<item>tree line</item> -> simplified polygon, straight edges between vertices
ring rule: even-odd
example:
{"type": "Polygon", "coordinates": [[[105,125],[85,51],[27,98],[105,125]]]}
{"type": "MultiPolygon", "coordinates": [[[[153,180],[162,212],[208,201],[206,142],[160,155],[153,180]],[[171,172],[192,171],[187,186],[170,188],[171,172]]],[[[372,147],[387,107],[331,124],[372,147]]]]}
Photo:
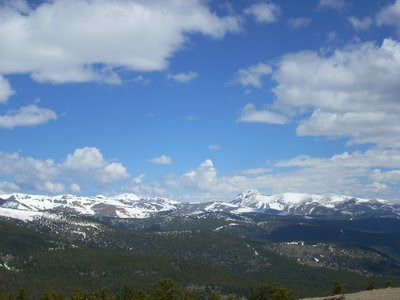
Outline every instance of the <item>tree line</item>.
{"type": "MultiPolygon", "coordinates": [[[[113,293],[109,288],[103,288],[93,292],[82,290],[75,290],[67,297],[63,294],[57,292],[53,290],[47,290],[38,298],[29,294],[26,290],[22,289],[17,294],[0,292],[0,300],[64,300],[68,299],[73,300],[200,300],[204,299],[211,300],[235,300],[240,298],[234,295],[222,295],[220,292],[214,291],[204,294],[204,292],[188,288],[179,288],[175,282],[169,279],[164,279],[157,282],[150,293],[129,287],[125,287],[120,293],[113,293]]],[[[266,284],[251,288],[247,297],[250,300],[295,300],[296,298],[293,292],[276,284],[266,284]]]]}

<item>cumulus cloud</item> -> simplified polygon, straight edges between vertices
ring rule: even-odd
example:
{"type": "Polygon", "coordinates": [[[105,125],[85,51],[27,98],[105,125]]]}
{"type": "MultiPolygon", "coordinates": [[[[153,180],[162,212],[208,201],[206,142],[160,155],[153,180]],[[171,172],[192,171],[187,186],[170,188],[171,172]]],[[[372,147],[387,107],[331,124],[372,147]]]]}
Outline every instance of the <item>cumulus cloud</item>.
{"type": "Polygon", "coordinates": [[[123,187],[123,190],[134,193],[139,196],[145,198],[150,196],[159,197],[166,197],[172,199],[175,197],[169,193],[165,188],[165,186],[163,187],[161,183],[157,181],[145,181],[145,174],[140,174],[132,179],[127,185],[123,187]]]}
{"type": "Polygon", "coordinates": [[[53,111],[49,109],[39,107],[35,105],[28,105],[19,109],[15,111],[10,111],[5,115],[0,115],[0,128],[5,128],[10,129],[21,126],[35,126],[41,124],[46,123],[52,120],[57,120],[57,114],[53,111]]]}
{"type": "Polygon", "coordinates": [[[53,194],[59,194],[64,192],[65,190],[65,188],[63,184],[56,182],[51,182],[49,181],[44,183],[40,186],[40,190],[53,194]]]}
{"type": "Polygon", "coordinates": [[[306,18],[301,17],[297,18],[290,18],[288,21],[288,25],[293,29],[298,29],[305,28],[309,26],[311,22],[311,20],[310,18],[306,18]]]}
{"type": "Polygon", "coordinates": [[[257,110],[254,104],[249,103],[243,107],[242,111],[238,119],[238,122],[260,123],[279,124],[284,124],[288,122],[288,118],[286,116],[267,110],[257,110]]]}
{"type": "Polygon", "coordinates": [[[373,24],[373,20],[371,17],[367,16],[363,18],[359,18],[352,16],[348,18],[348,19],[353,28],[358,31],[366,30],[370,28],[373,24]]]}
{"type": "Polygon", "coordinates": [[[378,25],[387,25],[396,27],[399,32],[400,32],[400,0],[396,0],[394,3],[387,6],[382,9],[377,15],[376,20],[378,25]]]}
{"type": "Polygon", "coordinates": [[[268,2],[260,2],[252,5],[244,10],[244,14],[251,16],[259,23],[272,23],[277,21],[280,15],[280,8],[278,5],[268,2]]]}
{"type": "Polygon", "coordinates": [[[193,80],[198,77],[198,74],[196,72],[190,71],[188,72],[186,72],[174,74],[170,74],[166,77],[169,79],[176,81],[180,83],[187,83],[193,80]]]}
{"type": "Polygon", "coordinates": [[[272,68],[268,65],[263,63],[259,63],[246,68],[242,68],[238,70],[235,76],[234,82],[240,84],[244,86],[252,86],[258,88],[260,88],[262,85],[261,79],[267,75],[271,74],[272,72],[272,68]]]}
{"type": "Polygon", "coordinates": [[[182,188],[188,189],[194,192],[198,191],[207,190],[209,189],[209,186],[213,184],[215,179],[217,176],[216,168],[215,170],[212,160],[207,159],[202,163],[195,169],[193,169],[186,173],[178,177],[170,177],[167,181],[167,185],[177,188],[182,188]]]}
{"type": "Polygon", "coordinates": [[[0,74],[0,103],[6,103],[11,96],[15,93],[10,84],[8,80],[6,79],[0,74]]]}
{"type": "Polygon", "coordinates": [[[301,119],[297,130],[298,135],[338,137],[347,136],[350,144],[371,143],[386,147],[400,147],[400,142],[394,138],[400,134],[400,105],[400,42],[390,39],[385,39],[381,45],[366,43],[351,45],[327,55],[310,51],[304,51],[286,55],[279,61],[272,78],[278,83],[273,90],[277,97],[273,108],[292,113],[301,119]]]}
{"type": "Polygon", "coordinates": [[[13,178],[12,182],[25,191],[32,192],[43,192],[52,194],[65,192],[67,182],[69,185],[69,189],[73,192],[79,192],[81,188],[77,181],[83,184],[88,188],[97,188],[105,186],[127,179],[129,175],[125,167],[121,163],[110,162],[106,161],[99,149],[91,147],[86,147],[77,149],[64,160],[58,163],[51,159],[44,160],[21,156],[19,153],[12,153],[0,152],[0,177],[9,178],[13,178]]]}
{"type": "Polygon", "coordinates": [[[149,159],[148,161],[155,164],[166,165],[170,165],[172,162],[172,158],[168,156],[164,155],[161,155],[161,156],[149,159]]]}
{"type": "Polygon", "coordinates": [[[205,160],[200,166],[181,175],[170,175],[163,184],[167,187],[176,189],[181,191],[182,199],[196,201],[219,200],[228,200],[233,198],[235,194],[247,189],[258,189],[268,193],[299,192],[319,194],[326,194],[330,193],[369,198],[376,197],[398,200],[400,185],[400,150],[390,149],[372,148],[366,151],[356,151],[352,153],[345,152],[331,157],[320,157],[300,156],[287,160],[278,161],[269,168],[262,167],[258,168],[243,170],[238,174],[220,176],[211,160],[205,160]]]}
{"type": "Polygon", "coordinates": [[[129,175],[125,167],[121,163],[109,162],[105,160],[99,149],[92,147],[83,147],[85,148],[76,149],[73,153],[68,155],[67,158],[61,166],[63,170],[73,173],[77,176],[83,178],[90,178],[102,183],[110,183],[125,179],[129,177],[129,175]]]}
{"type": "Polygon", "coordinates": [[[137,71],[156,71],[165,69],[171,56],[183,46],[191,33],[199,33],[215,39],[222,38],[227,32],[235,32],[240,29],[239,20],[236,16],[219,16],[208,8],[204,2],[199,0],[153,0],[149,1],[127,0],[100,1],[79,0],[73,1],[56,0],[42,2],[38,5],[30,8],[27,1],[19,1],[15,5],[11,0],[0,6],[0,74],[30,73],[33,79],[42,82],[64,83],[69,82],[101,81],[109,83],[121,83],[117,70],[121,68],[137,71]]]}

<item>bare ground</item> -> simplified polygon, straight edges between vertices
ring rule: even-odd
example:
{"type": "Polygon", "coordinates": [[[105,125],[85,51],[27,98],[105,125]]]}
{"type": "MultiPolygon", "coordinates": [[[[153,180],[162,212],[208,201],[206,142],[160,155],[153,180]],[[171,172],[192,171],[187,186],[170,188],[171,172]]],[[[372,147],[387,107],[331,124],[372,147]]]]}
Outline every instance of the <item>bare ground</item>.
{"type": "Polygon", "coordinates": [[[322,297],[316,298],[307,298],[302,300],[400,300],[400,288],[389,288],[387,289],[380,289],[369,291],[364,291],[356,293],[333,296],[322,297]]]}

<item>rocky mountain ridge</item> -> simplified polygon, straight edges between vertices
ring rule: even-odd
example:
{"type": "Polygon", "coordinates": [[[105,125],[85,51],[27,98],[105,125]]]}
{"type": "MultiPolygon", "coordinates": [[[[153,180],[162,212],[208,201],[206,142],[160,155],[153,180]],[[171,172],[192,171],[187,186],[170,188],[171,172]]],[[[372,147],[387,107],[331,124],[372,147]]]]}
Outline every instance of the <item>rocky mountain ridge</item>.
{"type": "Polygon", "coordinates": [[[134,194],[125,194],[109,197],[101,195],[90,197],[67,195],[50,196],[22,194],[18,193],[5,195],[0,195],[0,216],[29,220],[39,216],[45,216],[50,213],[59,212],[67,212],[73,214],[85,216],[124,218],[145,218],[159,214],[166,215],[170,214],[182,216],[202,216],[213,213],[221,213],[234,215],[257,214],[299,215],[304,216],[327,216],[356,217],[367,216],[381,217],[400,217],[400,204],[380,199],[372,199],[358,198],[340,195],[320,195],[300,193],[285,193],[273,195],[266,195],[254,190],[248,190],[236,196],[233,200],[225,202],[214,202],[184,203],[161,197],[140,197],[134,194]]]}

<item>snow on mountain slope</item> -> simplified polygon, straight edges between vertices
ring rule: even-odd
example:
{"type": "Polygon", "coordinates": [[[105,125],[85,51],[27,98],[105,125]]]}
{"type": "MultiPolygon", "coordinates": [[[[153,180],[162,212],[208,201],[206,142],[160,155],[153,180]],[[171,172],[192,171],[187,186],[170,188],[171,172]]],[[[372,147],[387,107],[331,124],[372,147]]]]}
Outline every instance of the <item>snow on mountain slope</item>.
{"type": "Polygon", "coordinates": [[[0,207],[0,216],[5,217],[16,219],[24,221],[32,221],[33,219],[43,217],[45,214],[43,212],[39,212],[26,210],[20,210],[9,208],[0,207]]]}
{"type": "Polygon", "coordinates": [[[22,194],[0,195],[0,207],[24,211],[40,212],[53,210],[58,211],[65,211],[81,215],[102,216],[125,218],[143,218],[148,217],[153,213],[175,209],[178,202],[164,198],[141,198],[134,194],[124,194],[112,197],[107,197],[100,195],[93,197],[84,197],[69,195],[50,196],[22,194]]]}
{"type": "Polygon", "coordinates": [[[357,198],[340,195],[320,195],[300,193],[285,193],[273,195],[265,195],[253,190],[249,190],[238,195],[232,202],[238,206],[238,210],[232,211],[235,213],[254,212],[258,212],[270,210],[274,210],[278,212],[285,212],[290,214],[305,215],[332,215],[336,214],[359,215],[367,213],[372,215],[376,212],[394,213],[392,215],[400,215],[400,205],[391,203],[388,201],[380,199],[373,199],[357,198]]]}
{"type": "Polygon", "coordinates": [[[240,194],[233,200],[229,202],[181,203],[166,198],[154,197],[142,198],[134,194],[123,194],[111,197],[100,195],[92,197],[87,197],[68,195],[51,196],[20,194],[0,195],[0,215],[11,216],[13,211],[22,219],[25,213],[27,219],[37,216],[29,212],[35,212],[39,213],[53,211],[68,212],[79,215],[122,218],[146,218],[158,213],[172,213],[177,216],[200,216],[205,217],[220,214],[242,215],[248,213],[263,213],[287,215],[301,215],[346,216],[350,217],[359,216],[383,216],[400,217],[400,205],[381,199],[367,199],[336,195],[320,195],[300,193],[285,193],[273,195],[266,195],[253,190],[249,190],[240,194]]]}

